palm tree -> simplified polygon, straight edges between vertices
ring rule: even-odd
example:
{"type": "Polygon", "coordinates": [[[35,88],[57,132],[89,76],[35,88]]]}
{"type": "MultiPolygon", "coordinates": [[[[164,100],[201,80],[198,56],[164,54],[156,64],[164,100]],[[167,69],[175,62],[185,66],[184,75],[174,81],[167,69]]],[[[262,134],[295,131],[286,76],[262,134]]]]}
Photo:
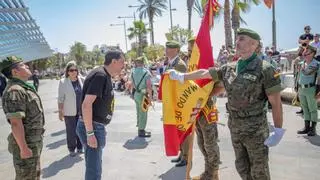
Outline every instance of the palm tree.
{"type": "MultiPolygon", "coordinates": [[[[224,5],[224,19],[225,37],[225,45],[230,46],[232,46],[232,31],[231,27],[230,10],[230,2],[229,0],[225,0],[224,5]]],[[[208,0],[196,0],[194,6],[194,10],[198,13],[201,18],[204,16],[204,11],[206,3],[207,5],[208,0]]],[[[220,9],[214,17],[218,19],[222,14],[222,12],[220,9]]]]}
{"type": "Polygon", "coordinates": [[[228,48],[228,46],[232,46],[232,32],[231,27],[230,10],[230,2],[229,0],[225,0],[224,7],[224,21],[225,37],[225,44],[228,48]]]}
{"type": "Polygon", "coordinates": [[[139,57],[140,56],[142,55],[142,51],[145,46],[147,46],[147,44],[148,43],[144,42],[144,37],[146,37],[147,32],[150,31],[150,30],[146,28],[145,23],[142,23],[144,22],[140,20],[138,21],[134,21],[133,24],[135,26],[128,28],[129,33],[128,37],[131,41],[133,38],[137,38],[138,40],[138,49],[137,53],[139,57]]]}
{"type": "Polygon", "coordinates": [[[83,62],[84,56],[87,50],[86,51],[86,46],[83,44],[79,42],[75,42],[75,44],[70,47],[70,55],[74,56],[75,60],[76,60],[77,64],[81,65],[83,62]]]}
{"type": "Polygon", "coordinates": [[[250,10],[250,5],[252,4],[256,5],[260,4],[261,1],[259,0],[233,0],[232,19],[231,17],[232,24],[232,28],[234,32],[234,39],[236,39],[237,35],[237,30],[240,26],[240,22],[241,23],[247,24],[246,23],[242,17],[240,15],[241,12],[246,13],[250,10]]]}
{"type": "Polygon", "coordinates": [[[201,19],[204,15],[204,10],[206,3],[207,5],[208,0],[196,0],[193,8],[198,14],[200,17],[201,19]]]}
{"type": "Polygon", "coordinates": [[[167,1],[165,0],[138,0],[140,3],[140,5],[138,9],[136,10],[141,13],[139,13],[140,19],[148,17],[151,31],[151,44],[154,44],[154,32],[153,23],[154,17],[158,16],[162,16],[162,12],[167,9],[167,4],[166,6],[167,1]]]}
{"type": "Polygon", "coordinates": [[[192,10],[194,8],[192,8],[194,4],[195,0],[187,0],[187,4],[188,16],[188,30],[191,31],[191,24],[192,10]]]}

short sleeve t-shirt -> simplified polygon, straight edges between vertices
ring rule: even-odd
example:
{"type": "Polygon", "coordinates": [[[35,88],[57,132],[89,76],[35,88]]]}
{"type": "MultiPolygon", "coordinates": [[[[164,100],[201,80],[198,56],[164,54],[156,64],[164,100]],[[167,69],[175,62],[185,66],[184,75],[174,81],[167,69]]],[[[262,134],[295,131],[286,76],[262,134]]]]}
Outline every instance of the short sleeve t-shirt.
{"type": "Polygon", "coordinates": [[[111,76],[104,68],[105,67],[100,67],[91,71],[84,81],[83,89],[82,102],[84,99],[86,94],[87,95],[96,95],[96,98],[92,106],[92,119],[93,121],[107,125],[111,120],[113,114],[114,106],[114,95],[112,83],[111,76]]]}
{"type": "Polygon", "coordinates": [[[309,39],[311,42],[314,38],[315,37],[311,34],[302,34],[299,38],[300,40],[304,40],[309,39]]]}

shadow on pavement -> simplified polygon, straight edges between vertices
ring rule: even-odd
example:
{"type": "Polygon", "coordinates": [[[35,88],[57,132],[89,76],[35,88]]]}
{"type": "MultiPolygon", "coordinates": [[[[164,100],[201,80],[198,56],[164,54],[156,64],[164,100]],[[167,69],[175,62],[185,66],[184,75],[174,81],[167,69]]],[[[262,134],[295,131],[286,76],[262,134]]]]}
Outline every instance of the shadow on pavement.
{"type": "Polygon", "coordinates": [[[320,136],[318,135],[314,136],[303,136],[304,138],[308,140],[311,144],[318,146],[320,146],[320,136]]]}
{"type": "Polygon", "coordinates": [[[49,150],[53,149],[57,149],[57,148],[66,144],[67,143],[66,139],[61,139],[63,140],[60,140],[56,142],[46,145],[46,146],[49,150]]]}
{"type": "Polygon", "coordinates": [[[42,178],[46,178],[51,177],[57,174],[58,174],[58,172],[62,170],[71,168],[74,164],[79,162],[83,160],[83,158],[79,156],[78,155],[74,157],[69,157],[71,156],[67,155],[66,156],[59,160],[52,163],[47,167],[43,169],[42,170],[42,178]]]}
{"type": "Polygon", "coordinates": [[[141,138],[137,136],[133,139],[130,139],[126,141],[126,143],[122,146],[125,148],[129,150],[139,149],[143,149],[147,147],[149,143],[145,138],[141,138]]]}
{"type": "Polygon", "coordinates": [[[53,137],[61,135],[66,133],[66,132],[65,128],[64,130],[59,131],[51,134],[51,137],[53,137]]]}
{"type": "Polygon", "coordinates": [[[174,167],[176,166],[173,167],[165,173],[160,175],[159,178],[162,180],[180,180],[185,179],[186,171],[186,166],[182,167],[174,167]]]}

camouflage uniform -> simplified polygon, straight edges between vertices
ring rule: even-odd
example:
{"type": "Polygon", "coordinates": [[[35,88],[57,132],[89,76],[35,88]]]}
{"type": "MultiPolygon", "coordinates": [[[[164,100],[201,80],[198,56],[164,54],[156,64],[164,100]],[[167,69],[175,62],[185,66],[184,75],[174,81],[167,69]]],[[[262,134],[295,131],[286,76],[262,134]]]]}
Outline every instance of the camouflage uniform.
{"type": "MultiPolygon", "coordinates": [[[[197,141],[198,143],[199,148],[202,153],[204,157],[205,163],[205,169],[204,174],[203,172],[200,176],[192,179],[208,180],[212,180],[214,176],[214,171],[216,171],[219,169],[220,157],[220,153],[218,143],[218,134],[217,123],[208,123],[208,121],[202,111],[201,114],[199,118],[196,122],[197,141]]],[[[211,97],[206,104],[210,107],[214,105],[211,97]]]]}
{"type": "Polygon", "coordinates": [[[3,108],[4,112],[9,123],[10,123],[9,119],[13,118],[22,119],[25,133],[25,139],[28,146],[32,151],[33,157],[26,159],[20,159],[20,149],[12,133],[8,137],[8,148],[9,152],[13,155],[13,163],[15,168],[16,174],[16,180],[35,180],[40,179],[40,156],[42,149],[43,145],[44,119],[43,109],[40,98],[37,93],[35,89],[27,83],[17,79],[11,79],[8,84],[5,90],[2,98],[3,108]]]}
{"type": "Polygon", "coordinates": [[[268,62],[262,61],[254,54],[247,60],[248,64],[239,70],[239,64],[233,63],[228,64],[220,69],[212,68],[209,71],[214,81],[220,80],[223,81],[227,94],[228,102],[226,105],[229,113],[228,126],[230,130],[232,142],[234,149],[236,158],[235,163],[237,170],[243,180],[269,180],[270,176],[268,164],[268,147],[264,145],[264,141],[269,137],[269,130],[267,121],[265,105],[267,101],[267,94],[278,92],[282,91],[280,78],[273,67],[268,62]]]}

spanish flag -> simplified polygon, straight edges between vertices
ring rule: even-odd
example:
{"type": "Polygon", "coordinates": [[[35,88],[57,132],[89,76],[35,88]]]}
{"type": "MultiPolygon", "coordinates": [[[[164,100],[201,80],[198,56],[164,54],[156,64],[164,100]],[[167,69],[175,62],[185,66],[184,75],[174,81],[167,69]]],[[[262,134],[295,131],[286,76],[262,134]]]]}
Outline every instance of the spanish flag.
{"type": "Polygon", "coordinates": [[[270,9],[271,9],[272,5],[274,2],[273,1],[275,0],[264,0],[265,5],[270,9]]]}
{"type": "MultiPolygon", "coordinates": [[[[187,135],[189,135],[192,130],[192,124],[187,122],[197,117],[193,113],[195,109],[201,109],[205,106],[214,83],[209,79],[193,81],[187,81],[183,84],[181,84],[177,81],[170,80],[168,74],[164,74],[161,80],[160,87],[160,99],[162,99],[163,105],[163,115],[164,135],[166,155],[169,156],[174,156],[178,154],[180,145],[184,140],[187,135]]],[[[213,25],[214,14],[218,11],[219,6],[216,0],[209,0],[206,7],[206,13],[202,20],[201,26],[198,33],[193,49],[190,61],[188,65],[188,70],[193,71],[199,69],[207,69],[210,67],[214,66],[210,34],[210,30],[213,25]]]]}

